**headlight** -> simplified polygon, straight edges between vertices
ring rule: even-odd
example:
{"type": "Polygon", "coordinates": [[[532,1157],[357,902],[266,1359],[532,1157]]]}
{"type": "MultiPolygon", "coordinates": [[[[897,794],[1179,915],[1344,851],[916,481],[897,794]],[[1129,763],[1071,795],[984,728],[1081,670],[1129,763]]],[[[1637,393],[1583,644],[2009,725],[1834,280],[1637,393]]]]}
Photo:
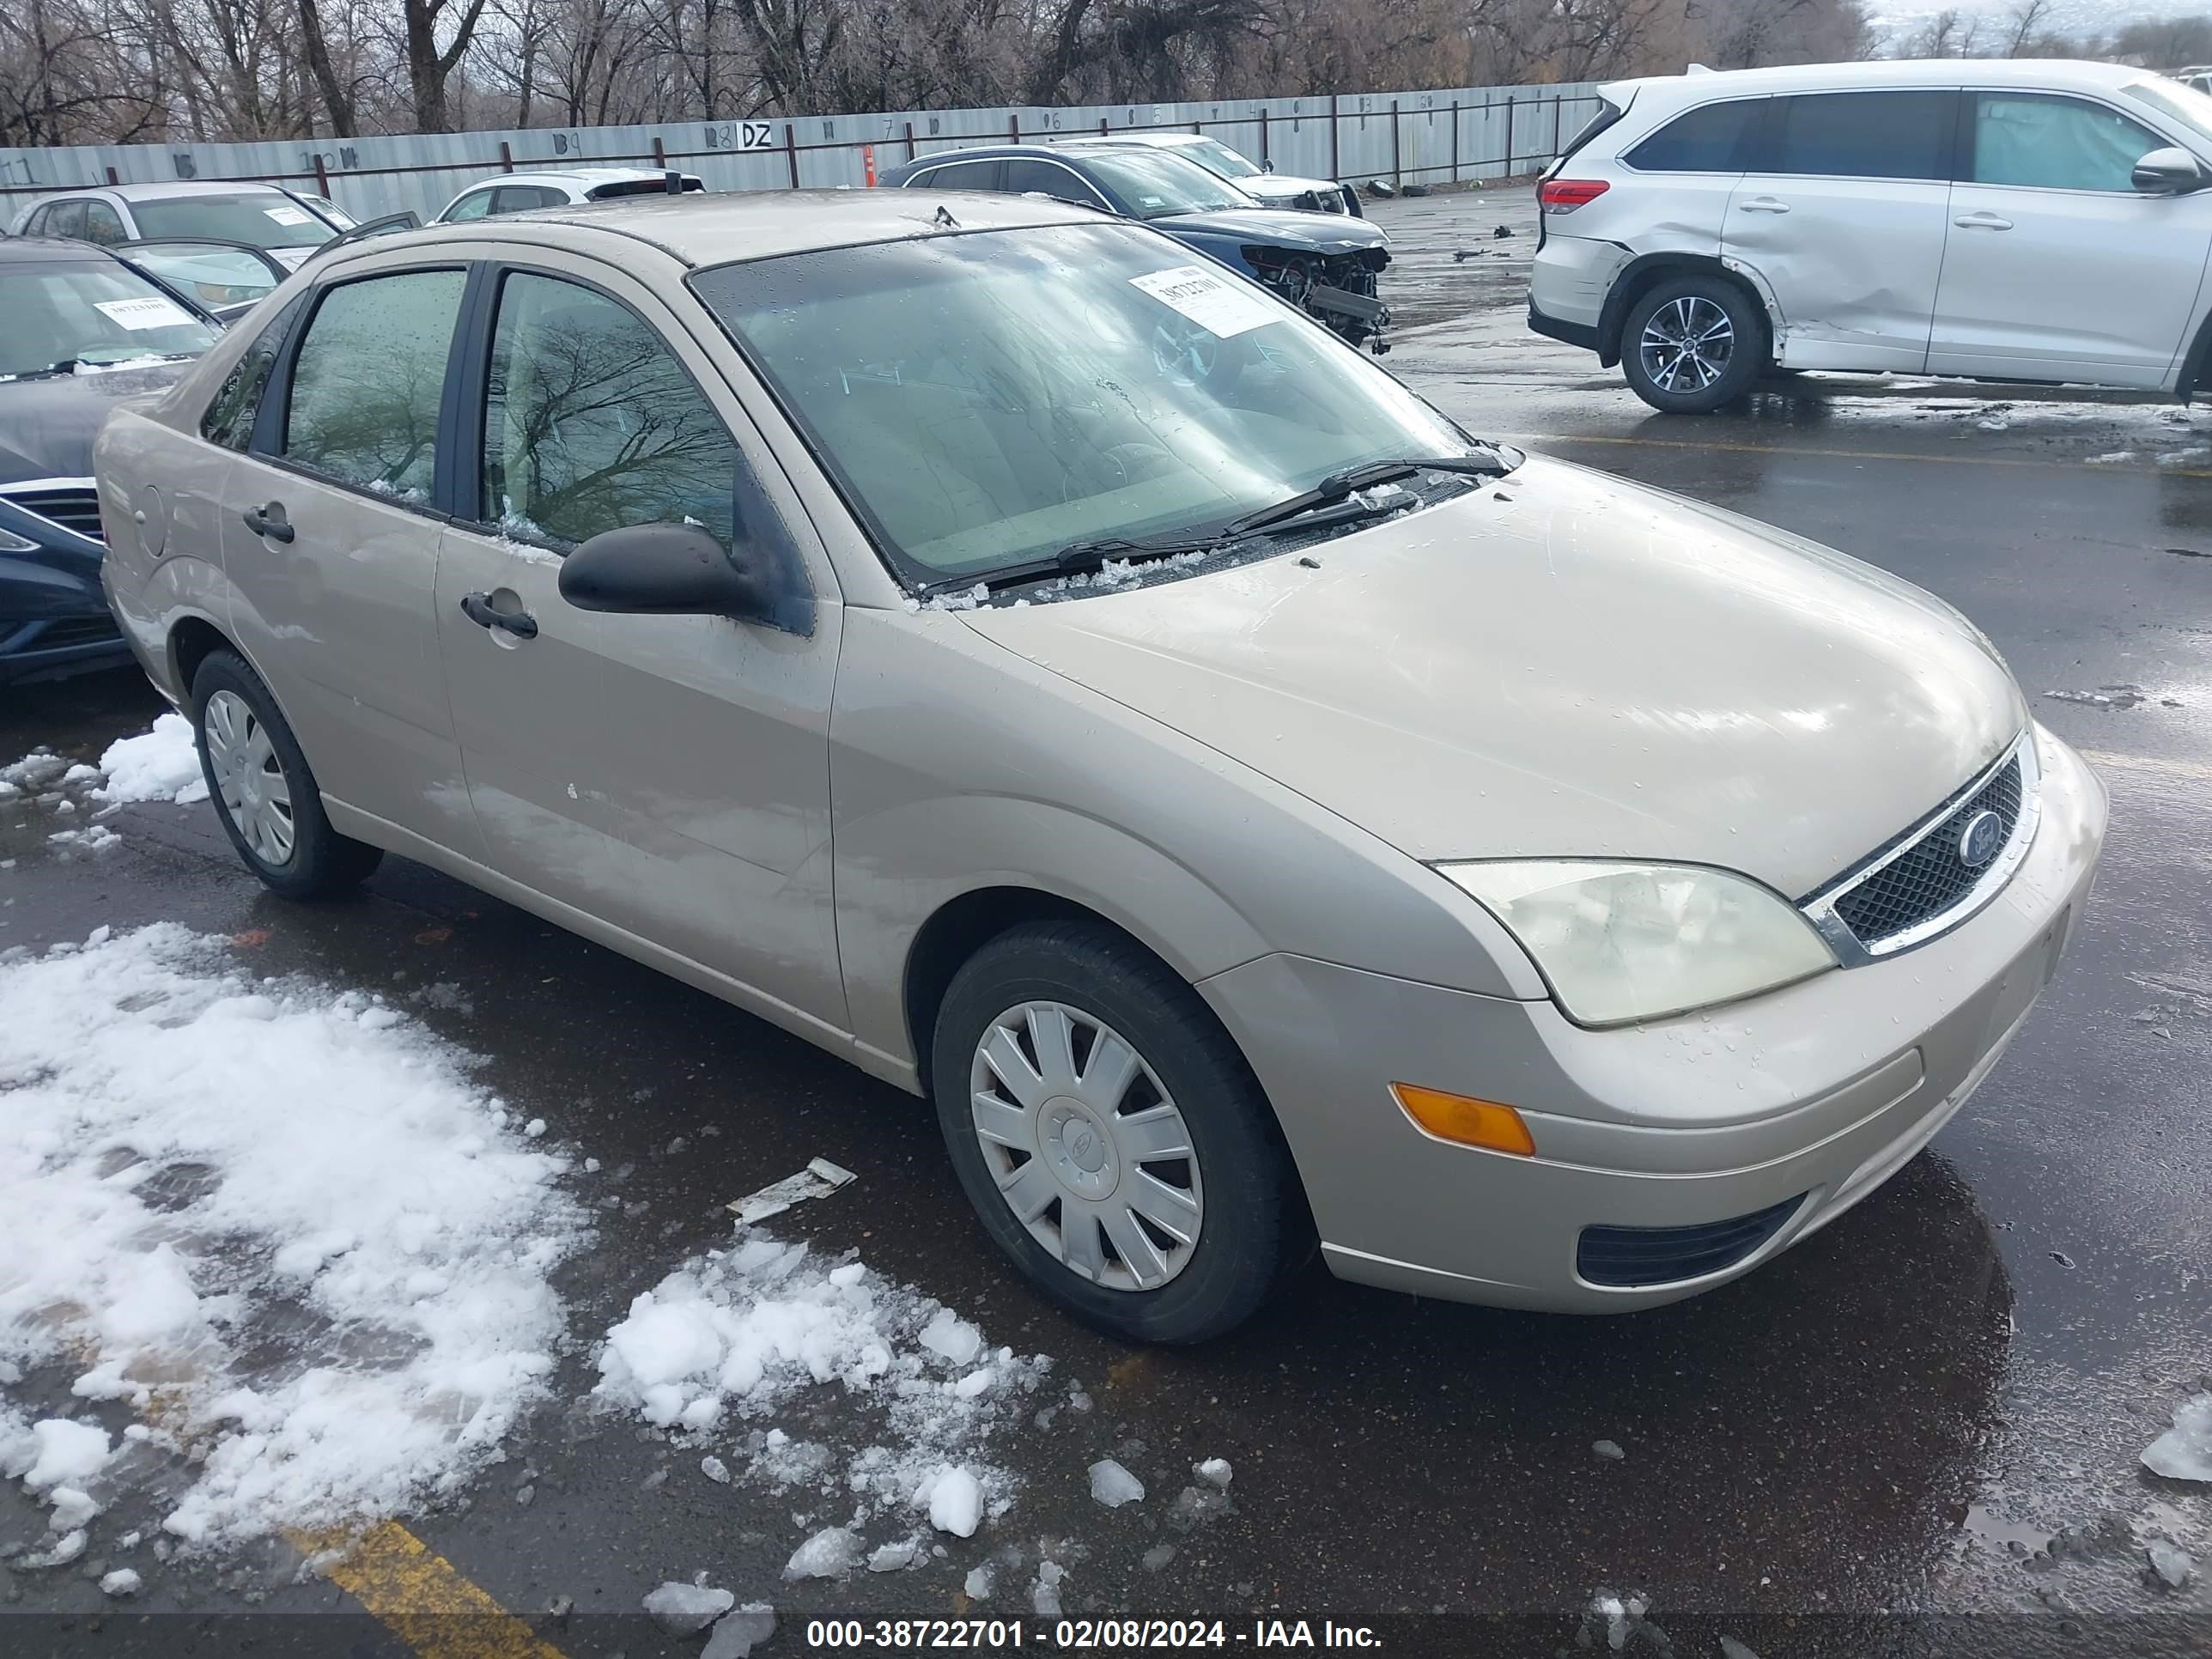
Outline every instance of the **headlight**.
{"type": "Polygon", "coordinates": [[[24,553],[40,550],[39,544],[4,528],[0,528],[0,553],[24,553]]]}
{"type": "Polygon", "coordinates": [[[1600,1026],[1646,1020],[1729,1001],[1787,984],[1838,965],[1827,945],[1802,915],[1767,890],[1742,877],[1706,867],[1579,860],[1446,863],[1437,869],[1493,912],[1534,958],[1565,1012],[1580,1024],[1600,1026]]]}

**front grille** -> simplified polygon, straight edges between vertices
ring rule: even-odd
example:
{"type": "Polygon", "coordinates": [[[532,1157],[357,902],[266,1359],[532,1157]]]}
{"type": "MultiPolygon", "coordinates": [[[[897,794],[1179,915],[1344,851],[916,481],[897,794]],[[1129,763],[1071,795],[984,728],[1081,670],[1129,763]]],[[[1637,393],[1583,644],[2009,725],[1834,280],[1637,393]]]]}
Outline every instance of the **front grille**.
{"type": "Polygon", "coordinates": [[[39,651],[106,642],[119,637],[119,630],[112,617],[102,616],[94,617],[71,618],[46,623],[33,642],[31,647],[39,651]]]}
{"type": "Polygon", "coordinates": [[[1647,1287],[1697,1279],[1737,1265],[1765,1244],[1784,1225],[1805,1199],[1802,1193],[1763,1210],[1726,1220],[1676,1227],[1589,1226],[1582,1231],[1577,1246],[1577,1273],[1586,1283],[1618,1287],[1647,1287]]]}
{"type": "Polygon", "coordinates": [[[0,493],[11,503],[59,526],[96,540],[104,540],[96,489],[89,482],[0,489],[0,493]]]}

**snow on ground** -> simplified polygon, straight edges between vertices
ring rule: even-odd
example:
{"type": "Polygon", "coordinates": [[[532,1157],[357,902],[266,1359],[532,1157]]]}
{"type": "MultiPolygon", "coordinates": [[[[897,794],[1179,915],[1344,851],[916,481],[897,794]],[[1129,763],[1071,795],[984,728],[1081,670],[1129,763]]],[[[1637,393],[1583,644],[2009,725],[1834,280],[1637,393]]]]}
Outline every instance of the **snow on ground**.
{"type": "Polygon", "coordinates": [[[2212,1392],[2192,1396],[2173,1407],[2172,1426],[2146,1448],[2140,1458],[2143,1465],[2155,1474],[2176,1480],[2212,1482],[2212,1392]]]}
{"type": "MultiPolygon", "coordinates": [[[[186,1547],[220,1547],[282,1528],[369,1522],[455,1488],[489,1460],[520,1414],[544,1395],[564,1313],[546,1275],[586,1235],[582,1210],[554,1185],[564,1161],[507,1130],[458,1052],[380,1000],[300,981],[252,978],[220,941],[162,923],[0,965],[0,1468],[54,1508],[55,1553],[123,1489],[143,1483],[163,1495],[166,1530],[186,1547]],[[28,1370],[69,1364],[80,1400],[126,1401],[150,1420],[114,1443],[88,1413],[31,1423],[11,1402],[28,1370]]],[[[119,763],[110,781],[167,778],[143,753],[119,763]]]]}
{"type": "Polygon", "coordinates": [[[162,799],[186,805],[209,798],[190,722],[174,712],[161,714],[148,732],[115,741],[103,754],[98,767],[106,781],[91,792],[95,799],[112,804],[162,799]]]}
{"type": "Polygon", "coordinates": [[[868,1559],[881,1571],[927,1559],[927,1549],[905,1550],[930,1528],[962,1538],[1012,1504],[1012,1478],[991,1460],[990,1443],[997,1431],[1024,1418],[1050,1362],[988,1346],[981,1331],[941,1304],[849,1257],[823,1259],[808,1248],[743,1227],[732,1248],[693,1259],[634,1300],[628,1315],[606,1334],[597,1394],[608,1407],[636,1413],[700,1451],[707,1478],[816,1492],[831,1505],[787,1566],[787,1577],[842,1577],[868,1559]],[[817,1418],[849,1425],[855,1401],[866,1429],[840,1428],[837,1444],[815,1438],[817,1418]],[[872,1521],[881,1536],[867,1549],[862,1534],[872,1521]]]}

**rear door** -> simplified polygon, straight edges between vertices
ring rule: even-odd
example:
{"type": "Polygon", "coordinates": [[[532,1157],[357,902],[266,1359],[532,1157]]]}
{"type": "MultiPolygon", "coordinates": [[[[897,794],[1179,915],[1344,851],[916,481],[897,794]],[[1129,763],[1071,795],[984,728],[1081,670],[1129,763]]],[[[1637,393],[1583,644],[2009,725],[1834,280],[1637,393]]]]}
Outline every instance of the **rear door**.
{"type": "Polygon", "coordinates": [[[2212,246],[2212,193],[2144,194],[2130,183],[2135,161],[2170,142],[2123,112],[2087,96],[2007,89],[1969,91],[1960,180],[1952,190],[1949,239],[1938,296],[1929,368],[1938,373],[2159,387],[2182,348],[2212,246]]]}
{"type": "Polygon", "coordinates": [[[1958,93],[1948,89],[1801,94],[1774,98],[1747,167],[1730,196],[1723,234],[1724,256],[1747,264],[1765,281],[1782,317],[1775,343],[1777,361],[1786,368],[1918,372],[1924,368],[1944,252],[1958,93]]]}
{"type": "Polygon", "coordinates": [[[251,446],[231,468],[222,528],[224,563],[234,595],[236,634],[293,726],[321,789],[337,802],[474,858],[479,854],[439,662],[433,610],[441,514],[441,434],[446,425],[448,367],[468,276],[459,262],[430,268],[391,268],[327,284],[277,363],[255,416],[251,446]]]}
{"type": "Polygon", "coordinates": [[[493,867],[554,901],[757,994],[755,1007],[818,1030],[844,1029],[830,896],[828,722],[841,623],[828,566],[805,514],[706,348],[643,283],[592,260],[548,254],[498,273],[461,398],[472,466],[458,520],[446,529],[438,577],[437,629],[471,796],[493,867]],[[574,546],[605,531],[656,522],[694,522],[729,546],[735,537],[779,544],[810,571],[819,603],[807,637],[710,616],[611,615],[574,609],[559,593],[560,565],[574,546]]]}

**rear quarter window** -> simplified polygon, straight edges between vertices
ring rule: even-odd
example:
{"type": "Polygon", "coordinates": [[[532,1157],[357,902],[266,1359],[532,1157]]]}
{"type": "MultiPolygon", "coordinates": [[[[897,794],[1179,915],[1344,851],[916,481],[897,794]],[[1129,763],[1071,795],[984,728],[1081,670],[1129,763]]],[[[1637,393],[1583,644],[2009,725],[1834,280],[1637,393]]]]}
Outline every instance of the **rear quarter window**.
{"type": "Polygon", "coordinates": [[[1769,100],[1763,99],[1742,99],[1703,106],[1678,116],[1625,153],[1625,161],[1639,170],[1658,172],[1743,172],[1753,127],[1769,100]]]}

